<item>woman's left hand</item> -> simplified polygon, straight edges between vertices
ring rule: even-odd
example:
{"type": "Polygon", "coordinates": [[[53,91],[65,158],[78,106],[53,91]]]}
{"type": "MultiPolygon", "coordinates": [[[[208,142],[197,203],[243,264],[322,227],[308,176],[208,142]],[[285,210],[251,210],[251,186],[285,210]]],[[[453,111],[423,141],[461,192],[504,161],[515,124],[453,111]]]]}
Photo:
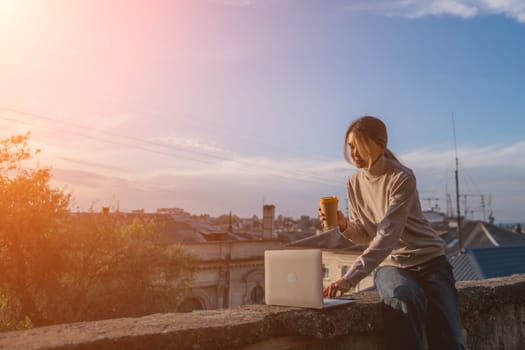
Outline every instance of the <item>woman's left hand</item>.
{"type": "Polygon", "coordinates": [[[337,214],[338,216],[338,225],[340,232],[344,232],[348,227],[348,222],[345,216],[341,210],[338,210],[337,214]]]}

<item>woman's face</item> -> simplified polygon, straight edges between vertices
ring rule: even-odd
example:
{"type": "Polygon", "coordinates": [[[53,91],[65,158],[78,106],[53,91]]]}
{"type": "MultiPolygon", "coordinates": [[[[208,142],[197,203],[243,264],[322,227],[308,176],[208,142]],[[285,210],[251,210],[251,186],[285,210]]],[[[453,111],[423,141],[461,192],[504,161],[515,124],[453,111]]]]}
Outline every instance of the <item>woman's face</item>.
{"type": "Polygon", "coordinates": [[[370,168],[375,161],[384,153],[384,147],[380,146],[376,142],[372,141],[367,142],[365,151],[364,147],[363,142],[359,142],[354,132],[350,132],[347,140],[350,151],[350,155],[352,159],[353,164],[358,168],[370,168]]]}

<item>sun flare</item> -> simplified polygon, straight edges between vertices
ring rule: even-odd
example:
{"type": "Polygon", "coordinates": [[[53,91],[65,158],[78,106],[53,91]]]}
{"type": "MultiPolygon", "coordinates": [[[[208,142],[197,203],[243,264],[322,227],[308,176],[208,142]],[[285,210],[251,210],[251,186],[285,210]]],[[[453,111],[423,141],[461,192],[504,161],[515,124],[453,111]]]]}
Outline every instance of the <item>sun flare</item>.
{"type": "Polygon", "coordinates": [[[0,0],[0,12],[2,12],[2,13],[8,10],[13,7],[14,1],[12,0],[0,0]]]}
{"type": "Polygon", "coordinates": [[[11,18],[14,14],[13,13],[15,5],[15,0],[0,0],[0,26],[7,24],[11,18]]]}

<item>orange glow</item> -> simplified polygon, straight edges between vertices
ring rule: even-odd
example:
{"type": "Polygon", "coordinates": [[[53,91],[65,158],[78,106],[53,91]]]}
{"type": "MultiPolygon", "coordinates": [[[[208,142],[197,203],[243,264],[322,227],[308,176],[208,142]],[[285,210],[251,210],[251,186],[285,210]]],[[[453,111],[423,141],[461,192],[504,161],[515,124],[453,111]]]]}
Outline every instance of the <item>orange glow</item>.
{"type": "Polygon", "coordinates": [[[0,0],[0,15],[4,16],[13,6],[14,5],[14,1],[12,0],[0,0]]]}

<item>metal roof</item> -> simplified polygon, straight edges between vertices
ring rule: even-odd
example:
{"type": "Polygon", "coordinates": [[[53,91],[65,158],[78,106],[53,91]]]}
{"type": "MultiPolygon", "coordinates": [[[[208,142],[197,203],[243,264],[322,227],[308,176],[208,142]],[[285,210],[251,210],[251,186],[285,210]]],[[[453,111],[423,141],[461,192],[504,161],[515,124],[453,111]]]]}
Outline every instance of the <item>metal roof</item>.
{"type": "Polygon", "coordinates": [[[495,277],[507,276],[520,273],[525,273],[525,245],[506,246],[477,248],[468,249],[462,253],[457,253],[449,256],[448,259],[453,267],[454,275],[457,281],[468,280],[476,280],[495,277]]]}
{"type": "Polygon", "coordinates": [[[488,248],[483,248],[473,249],[472,251],[482,271],[485,278],[504,276],[521,273],[525,273],[525,245],[521,246],[511,246],[488,248]]]}
{"type": "Polygon", "coordinates": [[[483,275],[476,261],[468,251],[464,253],[460,253],[449,256],[448,259],[453,267],[453,273],[456,281],[478,280],[483,279],[483,275]]]}
{"type": "MultiPolygon", "coordinates": [[[[516,233],[483,221],[466,221],[462,227],[462,244],[463,248],[469,248],[473,249],[478,248],[500,246],[508,246],[525,245],[525,234],[516,233]]],[[[455,228],[450,228],[449,231],[440,236],[448,243],[447,252],[456,252],[459,248],[457,244],[457,232],[455,228]]]]}
{"type": "Polygon", "coordinates": [[[497,226],[485,223],[484,225],[492,237],[501,245],[525,245],[525,234],[521,234],[504,229],[497,226]]]}
{"type": "Polygon", "coordinates": [[[288,246],[293,247],[318,248],[333,249],[351,249],[357,246],[340,234],[338,229],[334,229],[317,235],[314,235],[289,243],[288,246]]]}

